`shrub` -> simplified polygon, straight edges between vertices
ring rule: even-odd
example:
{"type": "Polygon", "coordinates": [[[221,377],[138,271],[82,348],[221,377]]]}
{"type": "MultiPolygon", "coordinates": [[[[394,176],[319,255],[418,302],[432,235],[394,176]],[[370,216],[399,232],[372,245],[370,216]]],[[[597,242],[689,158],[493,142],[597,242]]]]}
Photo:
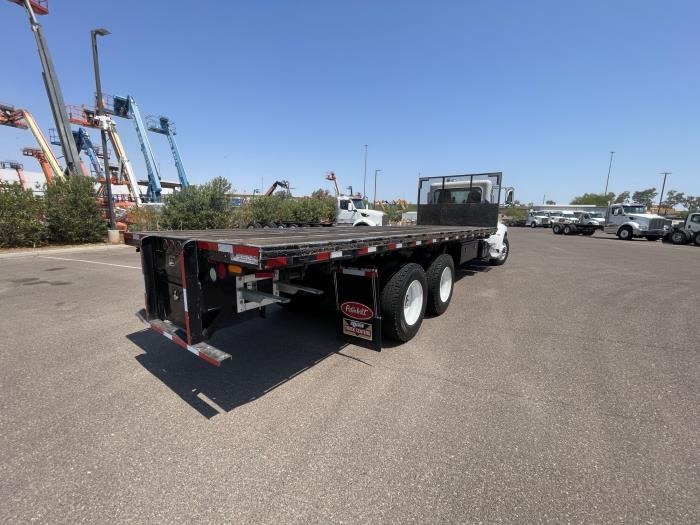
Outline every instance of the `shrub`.
{"type": "Polygon", "coordinates": [[[166,197],[161,217],[162,221],[161,226],[165,229],[217,229],[230,227],[233,217],[233,212],[228,195],[231,189],[231,184],[225,179],[220,176],[203,185],[191,185],[178,192],[166,197]]]}
{"type": "Polygon", "coordinates": [[[162,207],[151,205],[145,205],[141,206],[134,206],[127,211],[126,221],[130,231],[136,232],[141,231],[147,231],[160,230],[162,221],[162,207]]]}
{"type": "Polygon", "coordinates": [[[0,182],[0,247],[36,246],[46,242],[46,230],[42,222],[44,207],[44,203],[42,199],[35,197],[32,191],[25,191],[20,184],[16,183],[9,184],[0,182]]]}
{"type": "Polygon", "coordinates": [[[104,239],[108,225],[102,215],[102,210],[97,200],[94,179],[87,177],[73,177],[58,179],[46,187],[46,222],[50,241],[62,243],[75,243],[98,242],[104,239]]]}

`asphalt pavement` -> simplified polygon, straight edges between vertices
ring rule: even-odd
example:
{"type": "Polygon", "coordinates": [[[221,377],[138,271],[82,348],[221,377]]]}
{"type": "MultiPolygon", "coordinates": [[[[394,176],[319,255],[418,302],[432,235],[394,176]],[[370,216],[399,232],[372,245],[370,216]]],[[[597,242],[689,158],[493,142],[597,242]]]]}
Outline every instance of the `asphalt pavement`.
{"type": "Polygon", "coordinates": [[[549,230],[516,229],[510,232],[511,256],[505,266],[462,269],[450,309],[442,316],[427,319],[415,340],[377,352],[337,343],[332,318],[274,308],[269,315],[217,333],[213,342],[234,356],[219,370],[143,327],[133,314],[144,304],[139,257],[130,246],[0,257],[0,521],[11,523],[381,523],[566,523],[700,523],[699,444],[700,370],[697,315],[699,248],[638,240],[627,242],[598,233],[592,237],[553,236],[549,230]]]}

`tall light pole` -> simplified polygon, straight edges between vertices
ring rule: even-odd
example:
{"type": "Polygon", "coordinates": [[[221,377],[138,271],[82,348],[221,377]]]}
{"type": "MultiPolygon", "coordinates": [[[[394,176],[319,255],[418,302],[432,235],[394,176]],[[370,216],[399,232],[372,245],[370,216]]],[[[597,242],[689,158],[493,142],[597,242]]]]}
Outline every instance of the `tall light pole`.
{"type": "Polygon", "coordinates": [[[610,151],[610,156],[609,167],[605,187],[604,196],[607,196],[608,192],[608,187],[611,170],[612,163],[613,159],[614,151],[610,151]]]}
{"type": "Polygon", "coordinates": [[[100,118],[100,127],[104,167],[105,182],[107,190],[109,222],[109,230],[116,230],[116,226],[111,181],[111,176],[109,162],[109,155],[107,141],[107,135],[104,103],[101,85],[97,44],[97,36],[106,36],[112,33],[103,28],[91,30],[91,39],[96,90],[97,113],[100,118]]]}
{"type": "Polygon", "coordinates": [[[660,215],[661,206],[663,199],[665,188],[666,180],[668,175],[672,173],[673,172],[663,172],[659,173],[664,175],[664,176],[661,193],[660,194],[659,207],[658,211],[660,215]]]}
{"type": "Polygon", "coordinates": [[[364,168],[363,189],[363,199],[366,199],[366,187],[367,165],[367,152],[368,146],[366,143],[364,146],[364,168]]]}
{"type": "Polygon", "coordinates": [[[377,178],[377,173],[383,170],[379,169],[376,169],[374,173],[374,194],[373,203],[376,203],[376,196],[377,178]]]}

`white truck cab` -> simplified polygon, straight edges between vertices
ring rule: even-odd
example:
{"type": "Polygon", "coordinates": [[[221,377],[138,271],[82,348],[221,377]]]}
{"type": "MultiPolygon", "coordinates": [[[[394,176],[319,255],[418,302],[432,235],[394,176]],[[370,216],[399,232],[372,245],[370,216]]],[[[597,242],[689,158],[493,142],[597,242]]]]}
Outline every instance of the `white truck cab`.
{"type": "Polygon", "coordinates": [[[578,219],[578,223],[582,225],[593,226],[598,228],[603,229],[605,222],[605,218],[601,212],[589,212],[577,212],[576,215],[578,219]]]}
{"type": "MultiPolygon", "coordinates": [[[[493,198],[492,191],[494,187],[490,179],[475,179],[470,181],[462,179],[453,181],[434,183],[430,185],[427,197],[427,204],[497,204],[498,198],[493,198]]],[[[504,264],[509,254],[508,227],[499,220],[497,224],[497,232],[487,238],[490,260],[491,264],[499,265],[504,264]]],[[[509,204],[514,199],[514,191],[509,187],[506,196],[506,203],[509,204]]]]}
{"type": "Polygon", "coordinates": [[[387,217],[384,212],[367,208],[364,200],[358,197],[339,195],[337,198],[336,213],[336,224],[350,224],[354,226],[381,226],[387,224],[387,217]]]}
{"type": "Polygon", "coordinates": [[[696,246],[700,246],[700,212],[694,212],[688,214],[685,221],[673,228],[670,234],[670,239],[673,244],[686,244],[693,241],[696,246]]]}
{"type": "Polygon", "coordinates": [[[605,233],[617,235],[621,240],[631,240],[636,237],[643,237],[650,241],[655,241],[660,239],[667,234],[670,228],[670,222],[658,215],[652,214],[646,212],[646,206],[642,204],[614,204],[609,206],[606,215],[604,229],[605,233]]]}
{"type": "Polygon", "coordinates": [[[550,226],[550,217],[548,213],[544,211],[536,210],[530,210],[528,214],[526,222],[526,226],[534,228],[538,227],[546,227],[550,226]]]}

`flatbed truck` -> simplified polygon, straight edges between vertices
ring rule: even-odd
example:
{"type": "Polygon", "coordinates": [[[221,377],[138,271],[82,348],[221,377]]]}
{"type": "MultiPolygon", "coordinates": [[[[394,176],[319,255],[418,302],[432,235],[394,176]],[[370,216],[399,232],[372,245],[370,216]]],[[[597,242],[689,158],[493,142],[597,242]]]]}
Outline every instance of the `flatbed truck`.
{"type": "Polygon", "coordinates": [[[334,298],[338,339],[378,351],[382,349],[382,335],[403,342],[412,339],[418,332],[425,314],[440,315],[446,311],[452,298],[456,266],[477,259],[496,265],[504,265],[509,253],[508,229],[497,221],[502,173],[420,178],[416,226],[380,226],[373,228],[332,227],[284,229],[127,232],[124,241],[140,250],[145,287],[145,308],[137,314],[146,326],[211,364],[218,365],[232,356],[209,342],[216,331],[252,316],[265,316],[267,307],[330,295],[334,298]]]}

